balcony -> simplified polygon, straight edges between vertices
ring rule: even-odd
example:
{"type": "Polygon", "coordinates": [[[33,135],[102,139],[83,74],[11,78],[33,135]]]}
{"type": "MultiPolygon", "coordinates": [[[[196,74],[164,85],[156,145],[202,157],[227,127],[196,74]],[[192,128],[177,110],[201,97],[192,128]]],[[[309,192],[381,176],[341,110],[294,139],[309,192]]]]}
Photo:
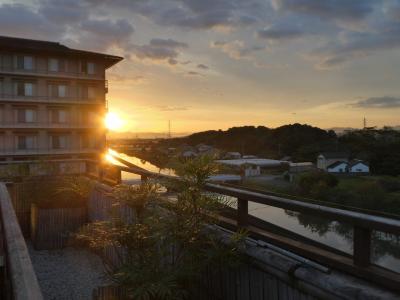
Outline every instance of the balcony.
{"type": "Polygon", "coordinates": [[[96,123],[70,122],[63,123],[45,122],[24,122],[26,123],[20,122],[0,122],[0,129],[89,129],[100,128],[100,124],[96,123]]]}
{"type": "Polygon", "coordinates": [[[0,67],[0,74],[9,74],[14,75],[31,76],[46,77],[57,78],[80,79],[98,80],[101,81],[105,80],[104,75],[102,74],[91,74],[78,72],[56,71],[51,71],[47,69],[31,69],[33,70],[15,68],[11,67],[0,67]]]}
{"type": "Polygon", "coordinates": [[[70,148],[56,149],[48,147],[46,148],[19,149],[15,148],[7,148],[3,147],[5,148],[0,148],[0,155],[4,156],[8,156],[31,155],[41,155],[74,154],[90,154],[99,153],[103,151],[103,149],[87,148],[70,148]]]}
{"type": "Polygon", "coordinates": [[[84,97],[65,97],[43,96],[22,96],[11,94],[0,94],[0,101],[13,102],[18,102],[41,103],[51,103],[74,104],[101,104],[105,102],[99,99],[95,99],[84,97]]]}

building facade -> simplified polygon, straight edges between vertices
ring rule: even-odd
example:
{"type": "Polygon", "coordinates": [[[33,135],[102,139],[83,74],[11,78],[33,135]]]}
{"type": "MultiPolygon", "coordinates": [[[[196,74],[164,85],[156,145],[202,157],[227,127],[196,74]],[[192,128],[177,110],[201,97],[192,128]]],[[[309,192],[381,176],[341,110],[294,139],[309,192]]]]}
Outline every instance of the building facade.
{"type": "Polygon", "coordinates": [[[0,165],[18,164],[22,162],[47,161],[57,161],[60,169],[65,169],[68,162],[73,166],[81,171],[85,168],[81,161],[88,160],[98,160],[105,150],[106,144],[106,131],[103,120],[107,109],[106,95],[108,88],[105,73],[107,69],[122,60],[121,57],[98,53],[72,49],[58,43],[7,37],[0,37],[0,165]]]}

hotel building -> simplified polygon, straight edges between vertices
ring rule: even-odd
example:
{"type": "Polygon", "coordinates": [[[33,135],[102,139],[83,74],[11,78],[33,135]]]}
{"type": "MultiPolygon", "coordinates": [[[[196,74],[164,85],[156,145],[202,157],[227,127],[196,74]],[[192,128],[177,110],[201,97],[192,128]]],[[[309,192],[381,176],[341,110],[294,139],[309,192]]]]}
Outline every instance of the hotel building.
{"type": "Polygon", "coordinates": [[[15,165],[24,165],[24,173],[35,173],[35,162],[42,161],[51,162],[61,171],[69,167],[79,172],[86,172],[87,165],[85,161],[98,161],[106,149],[106,131],[103,120],[107,109],[107,103],[106,96],[108,88],[105,71],[120,61],[121,57],[98,53],[72,49],[58,43],[0,36],[0,167],[15,165]]]}

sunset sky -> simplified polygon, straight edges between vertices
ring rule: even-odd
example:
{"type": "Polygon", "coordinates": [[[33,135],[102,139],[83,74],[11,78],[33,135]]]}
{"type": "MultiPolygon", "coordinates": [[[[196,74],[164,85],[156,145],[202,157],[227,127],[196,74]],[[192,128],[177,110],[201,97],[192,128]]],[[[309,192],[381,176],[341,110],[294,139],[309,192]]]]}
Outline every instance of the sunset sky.
{"type": "Polygon", "coordinates": [[[55,0],[0,1],[0,35],[57,41],[75,48],[121,55],[126,59],[108,71],[110,90],[108,97],[110,110],[123,119],[122,131],[139,131],[165,132],[171,119],[173,132],[190,132],[211,129],[226,129],[233,126],[248,125],[261,125],[272,127],[297,122],[310,124],[324,128],[352,126],[361,128],[363,116],[367,118],[369,126],[400,125],[400,1],[393,0],[55,0]]]}

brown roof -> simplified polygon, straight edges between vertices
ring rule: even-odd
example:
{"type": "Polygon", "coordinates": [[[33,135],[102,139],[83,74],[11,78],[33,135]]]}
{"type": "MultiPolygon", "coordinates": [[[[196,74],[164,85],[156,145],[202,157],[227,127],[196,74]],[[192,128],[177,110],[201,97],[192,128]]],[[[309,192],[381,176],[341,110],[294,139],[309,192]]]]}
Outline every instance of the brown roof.
{"type": "Polygon", "coordinates": [[[74,57],[89,57],[103,60],[106,64],[106,68],[109,68],[123,59],[122,57],[100,53],[80,50],[70,48],[57,42],[44,41],[4,36],[0,36],[0,50],[39,52],[40,53],[48,53],[55,54],[66,55],[74,57]]]}

